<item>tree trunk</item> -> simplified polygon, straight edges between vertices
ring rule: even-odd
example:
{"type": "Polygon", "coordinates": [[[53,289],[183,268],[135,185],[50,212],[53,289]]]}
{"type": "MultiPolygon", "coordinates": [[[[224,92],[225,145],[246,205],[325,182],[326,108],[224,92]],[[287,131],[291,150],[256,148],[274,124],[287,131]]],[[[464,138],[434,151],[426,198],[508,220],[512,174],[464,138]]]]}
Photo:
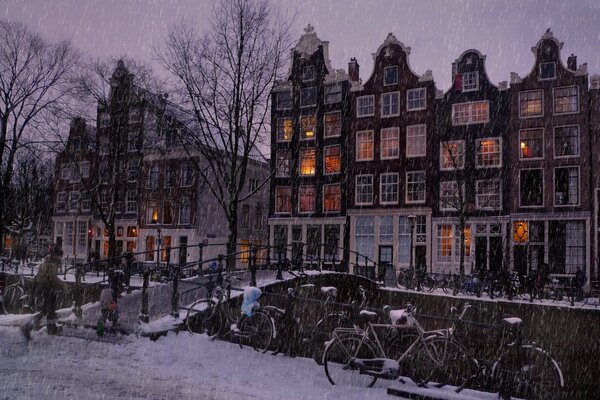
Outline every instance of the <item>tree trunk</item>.
{"type": "Polygon", "coordinates": [[[227,269],[230,271],[235,269],[236,262],[237,240],[237,210],[234,204],[230,204],[230,212],[228,216],[228,231],[227,254],[227,269]]]}

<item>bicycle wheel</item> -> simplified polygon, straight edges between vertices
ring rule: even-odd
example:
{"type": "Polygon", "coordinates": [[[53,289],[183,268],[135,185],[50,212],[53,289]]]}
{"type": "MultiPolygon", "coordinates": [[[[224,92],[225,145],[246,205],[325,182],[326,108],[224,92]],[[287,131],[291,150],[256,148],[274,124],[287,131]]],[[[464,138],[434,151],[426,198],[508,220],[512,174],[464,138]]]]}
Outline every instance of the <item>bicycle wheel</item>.
{"type": "Polygon", "coordinates": [[[224,323],[224,317],[214,301],[207,299],[201,299],[192,304],[188,310],[185,322],[187,330],[191,333],[196,333],[201,334],[206,333],[209,337],[213,338],[220,334],[224,323]]]}
{"type": "Polygon", "coordinates": [[[337,337],[326,345],[323,357],[323,362],[325,373],[329,381],[332,385],[349,386],[372,387],[378,378],[365,374],[360,374],[359,368],[352,362],[356,359],[372,359],[377,357],[377,353],[374,348],[370,343],[363,341],[361,336],[352,334],[348,334],[340,337],[337,337]]]}
{"type": "Polygon", "coordinates": [[[421,284],[421,286],[422,290],[427,292],[429,293],[433,292],[436,287],[436,281],[430,276],[425,276],[421,284]]]}
{"type": "Polygon", "coordinates": [[[561,389],[564,385],[562,373],[557,363],[543,349],[529,345],[523,345],[505,353],[502,357],[493,367],[492,374],[500,396],[504,399],[515,397],[531,400],[554,400],[561,397],[561,389]]]}
{"type": "MultiPolygon", "coordinates": [[[[403,356],[413,343],[415,343],[418,339],[418,333],[411,331],[395,330],[390,336],[384,339],[384,348],[386,353],[386,357],[390,359],[399,360],[403,356]]],[[[412,353],[404,357],[400,365],[402,375],[412,378],[418,373],[414,367],[412,353]]]]}
{"type": "Polygon", "coordinates": [[[478,363],[459,343],[441,336],[434,336],[425,339],[424,342],[413,351],[412,362],[415,366],[413,371],[414,377],[410,376],[416,384],[424,385],[432,381],[462,388],[478,374],[478,363]],[[431,359],[431,356],[435,357],[435,361],[431,359]]]}
{"type": "Polygon", "coordinates": [[[264,353],[268,350],[274,336],[274,327],[273,322],[269,316],[265,313],[257,310],[250,316],[243,315],[240,320],[236,334],[238,336],[240,348],[247,344],[255,350],[264,353]]]}
{"type": "Polygon", "coordinates": [[[353,325],[349,318],[342,314],[329,314],[317,323],[311,339],[311,349],[313,356],[313,358],[317,364],[322,365],[323,363],[323,354],[326,342],[329,340],[334,329],[340,327],[351,328],[353,325]]]}
{"type": "Polygon", "coordinates": [[[406,288],[406,284],[407,278],[405,274],[401,273],[397,276],[396,283],[396,287],[399,289],[404,289],[406,288]]]}
{"type": "Polygon", "coordinates": [[[25,307],[25,297],[23,288],[17,285],[9,285],[5,290],[2,297],[2,301],[3,309],[5,314],[18,314],[22,312],[25,307]]]}

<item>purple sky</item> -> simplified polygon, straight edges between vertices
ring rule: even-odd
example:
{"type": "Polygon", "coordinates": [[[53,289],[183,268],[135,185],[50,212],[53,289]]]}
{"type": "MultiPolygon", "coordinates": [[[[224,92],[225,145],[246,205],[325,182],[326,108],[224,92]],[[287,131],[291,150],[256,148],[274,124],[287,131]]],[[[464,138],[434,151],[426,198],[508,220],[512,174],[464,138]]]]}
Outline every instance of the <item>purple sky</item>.
{"type": "MultiPolygon", "coordinates": [[[[410,62],[413,69],[421,75],[427,69],[432,69],[438,89],[447,89],[450,85],[451,63],[466,49],[475,48],[487,55],[487,70],[493,82],[508,80],[511,70],[525,76],[531,69],[533,58],[531,50],[546,29],[551,28],[558,39],[565,42],[562,54],[564,63],[569,53],[576,53],[579,63],[588,62],[589,75],[600,74],[600,0],[527,1],[523,0],[436,1],[430,0],[409,1],[341,0],[280,0],[279,5],[298,12],[293,32],[298,38],[307,23],[311,23],[321,39],[330,41],[330,55],[333,67],[346,69],[349,57],[356,57],[361,65],[361,77],[364,81],[370,76],[373,64],[371,55],[384,40],[388,32],[393,32],[400,41],[412,48],[410,62]]],[[[153,57],[152,45],[163,40],[169,26],[185,19],[196,21],[200,28],[205,24],[213,1],[175,0],[152,1],[114,0],[96,1],[78,0],[2,0],[0,7],[0,18],[21,21],[51,39],[68,38],[78,47],[92,55],[101,57],[125,55],[148,61],[153,57]]]]}

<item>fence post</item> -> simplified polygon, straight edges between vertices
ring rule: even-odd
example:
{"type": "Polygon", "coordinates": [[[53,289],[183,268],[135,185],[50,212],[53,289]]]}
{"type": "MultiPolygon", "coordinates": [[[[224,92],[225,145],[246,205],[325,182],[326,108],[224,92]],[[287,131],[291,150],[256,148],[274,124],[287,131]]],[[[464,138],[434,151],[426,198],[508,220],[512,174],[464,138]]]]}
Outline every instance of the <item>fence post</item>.
{"type": "Polygon", "coordinates": [[[217,278],[216,282],[218,285],[222,285],[223,283],[223,278],[222,274],[223,270],[223,263],[224,255],[219,253],[218,258],[217,278]]]}
{"type": "Polygon", "coordinates": [[[142,296],[141,305],[141,309],[139,318],[140,322],[145,323],[149,322],[148,308],[149,310],[149,300],[148,291],[150,274],[150,270],[147,268],[145,268],[143,274],[142,296]]]}
{"type": "Polygon", "coordinates": [[[203,257],[203,249],[204,245],[205,244],[201,243],[199,245],[198,265],[198,275],[200,275],[202,271],[203,257]]]}
{"type": "Polygon", "coordinates": [[[278,253],[277,272],[276,279],[279,280],[283,280],[282,272],[283,266],[283,252],[281,248],[279,250],[278,248],[278,253]]]}
{"type": "Polygon", "coordinates": [[[81,284],[82,280],[82,271],[84,274],[83,266],[77,265],[75,271],[75,282],[73,308],[73,312],[76,317],[80,320],[82,319],[82,310],[81,306],[82,306],[83,295],[82,291],[83,291],[81,284]]]}
{"type": "Polygon", "coordinates": [[[180,268],[179,266],[175,266],[173,269],[173,282],[172,305],[172,315],[175,319],[179,317],[179,296],[178,287],[180,268]]]}
{"type": "Polygon", "coordinates": [[[253,244],[250,245],[249,265],[249,269],[251,274],[250,285],[255,287],[257,286],[256,277],[257,270],[256,261],[256,250],[253,244]]]}

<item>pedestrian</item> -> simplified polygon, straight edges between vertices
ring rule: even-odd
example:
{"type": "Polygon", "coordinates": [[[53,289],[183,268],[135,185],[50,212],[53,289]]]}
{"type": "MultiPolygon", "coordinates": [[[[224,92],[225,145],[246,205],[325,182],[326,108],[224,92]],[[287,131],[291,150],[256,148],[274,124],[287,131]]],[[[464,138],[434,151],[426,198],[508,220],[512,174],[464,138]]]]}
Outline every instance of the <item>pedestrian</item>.
{"type": "Polygon", "coordinates": [[[118,298],[121,297],[121,286],[122,282],[121,273],[111,270],[109,273],[109,286],[102,290],[100,296],[100,316],[96,327],[97,333],[100,337],[104,334],[107,321],[111,321],[111,329],[114,330],[116,324],[117,324],[119,316],[118,303],[118,298]]]}
{"type": "Polygon", "coordinates": [[[583,299],[583,287],[586,283],[587,279],[585,272],[579,267],[578,267],[575,275],[576,295],[576,300],[579,301],[583,299]]]}
{"type": "Polygon", "coordinates": [[[21,326],[21,330],[24,336],[29,340],[33,329],[38,329],[41,320],[45,316],[47,320],[47,330],[48,334],[54,334],[58,333],[58,328],[56,325],[56,308],[59,293],[65,290],[66,286],[58,277],[59,268],[62,262],[62,257],[63,253],[61,247],[57,244],[51,246],[49,254],[42,264],[33,280],[34,296],[39,296],[42,301],[41,311],[37,312],[28,322],[21,326]]]}

